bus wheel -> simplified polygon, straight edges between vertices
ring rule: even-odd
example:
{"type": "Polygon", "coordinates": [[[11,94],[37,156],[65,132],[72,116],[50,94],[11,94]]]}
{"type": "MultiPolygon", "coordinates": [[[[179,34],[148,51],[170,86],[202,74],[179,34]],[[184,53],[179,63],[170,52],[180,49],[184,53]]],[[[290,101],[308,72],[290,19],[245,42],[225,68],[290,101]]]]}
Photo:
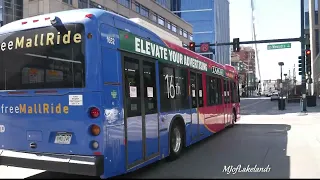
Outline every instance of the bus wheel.
{"type": "Polygon", "coordinates": [[[183,136],[183,131],[181,126],[175,121],[170,131],[170,151],[169,160],[172,160],[170,161],[177,159],[180,155],[183,148],[183,141],[184,143],[183,136]]]}

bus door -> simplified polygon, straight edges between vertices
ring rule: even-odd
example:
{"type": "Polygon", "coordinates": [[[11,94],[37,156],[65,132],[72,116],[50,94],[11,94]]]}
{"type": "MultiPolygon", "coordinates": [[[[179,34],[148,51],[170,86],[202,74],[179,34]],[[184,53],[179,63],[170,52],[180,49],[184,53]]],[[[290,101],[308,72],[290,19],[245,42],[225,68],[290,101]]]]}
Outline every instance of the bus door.
{"type": "Polygon", "coordinates": [[[127,168],[129,169],[152,158],[153,158],[159,154],[159,135],[158,118],[156,76],[155,62],[137,55],[129,54],[124,53],[123,60],[123,67],[124,96],[125,128],[126,154],[127,168]]]}
{"type": "Polygon", "coordinates": [[[229,80],[224,79],[223,82],[224,80],[224,84],[223,88],[224,86],[223,92],[224,90],[223,94],[224,98],[224,123],[225,125],[231,122],[230,120],[232,117],[230,112],[232,112],[232,107],[230,95],[230,85],[229,80]]]}
{"type": "Polygon", "coordinates": [[[190,71],[190,89],[192,112],[191,110],[192,116],[192,140],[198,139],[201,134],[200,132],[199,121],[199,116],[200,116],[199,112],[199,108],[202,107],[203,107],[203,91],[202,78],[202,74],[190,71]]]}

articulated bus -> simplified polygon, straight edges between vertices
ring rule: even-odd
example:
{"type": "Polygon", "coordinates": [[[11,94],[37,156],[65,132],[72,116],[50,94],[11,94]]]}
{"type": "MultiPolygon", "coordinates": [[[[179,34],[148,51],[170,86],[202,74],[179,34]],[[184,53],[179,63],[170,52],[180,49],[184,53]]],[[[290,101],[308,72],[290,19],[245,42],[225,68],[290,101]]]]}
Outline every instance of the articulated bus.
{"type": "Polygon", "coordinates": [[[166,40],[147,29],[119,15],[99,9],[78,9],[36,16],[15,21],[0,28],[0,107],[0,165],[19,167],[108,178],[130,172],[164,158],[173,160],[179,157],[183,148],[191,145],[215,133],[235,124],[240,119],[240,106],[237,71],[232,66],[218,64],[207,58],[166,40]]]}

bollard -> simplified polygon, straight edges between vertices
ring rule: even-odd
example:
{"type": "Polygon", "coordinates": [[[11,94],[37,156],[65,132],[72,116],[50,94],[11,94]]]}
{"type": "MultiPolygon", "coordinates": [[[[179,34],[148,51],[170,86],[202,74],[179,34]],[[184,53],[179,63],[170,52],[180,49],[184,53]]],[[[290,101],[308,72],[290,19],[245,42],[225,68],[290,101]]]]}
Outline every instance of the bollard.
{"type": "Polygon", "coordinates": [[[281,110],[285,110],[285,101],[287,100],[280,98],[278,101],[278,109],[281,110]]]}

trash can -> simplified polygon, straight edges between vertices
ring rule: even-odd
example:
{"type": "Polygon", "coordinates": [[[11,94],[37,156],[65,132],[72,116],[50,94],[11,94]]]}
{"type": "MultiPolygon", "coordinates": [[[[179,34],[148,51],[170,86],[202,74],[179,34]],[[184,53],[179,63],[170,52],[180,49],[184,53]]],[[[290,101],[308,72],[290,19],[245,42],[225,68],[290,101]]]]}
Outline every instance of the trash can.
{"type": "Polygon", "coordinates": [[[285,99],[283,98],[282,100],[281,97],[278,101],[278,109],[281,110],[285,110],[285,99]]]}
{"type": "Polygon", "coordinates": [[[316,100],[317,102],[316,98],[317,100],[316,96],[306,96],[307,102],[307,107],[315,107],[316,105],[316,100]]]}

